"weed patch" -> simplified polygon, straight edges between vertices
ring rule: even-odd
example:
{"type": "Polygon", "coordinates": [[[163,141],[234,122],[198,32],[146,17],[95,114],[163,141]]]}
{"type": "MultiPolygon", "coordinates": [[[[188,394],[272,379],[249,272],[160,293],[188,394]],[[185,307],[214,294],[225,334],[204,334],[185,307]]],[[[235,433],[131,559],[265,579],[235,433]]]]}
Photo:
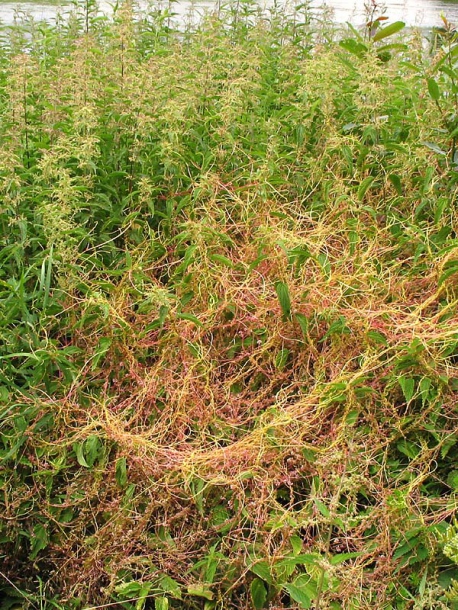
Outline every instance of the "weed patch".
{"type": "Polygon", "coordinates": [[[403,24],[386,25],[374,13],[365,34],[318,21],[308,6],[264,12],[245,0],[179,28],[164,8],[138,14],[129,1],[119,5],[111,18],[100,16],[91,1],[65,21],[39,28],[25,22],[9,30],[0,51],[0,233],[0,376],[1,458],[0,585],[4,608],[63,608],[116,607],[130,610],[279,608],[386,609],[454,608],[457,602],[458,559],[456,554],[458,333],[456,57],[452,27],[432,56],[415,31],[395,39],[403,24]]]}

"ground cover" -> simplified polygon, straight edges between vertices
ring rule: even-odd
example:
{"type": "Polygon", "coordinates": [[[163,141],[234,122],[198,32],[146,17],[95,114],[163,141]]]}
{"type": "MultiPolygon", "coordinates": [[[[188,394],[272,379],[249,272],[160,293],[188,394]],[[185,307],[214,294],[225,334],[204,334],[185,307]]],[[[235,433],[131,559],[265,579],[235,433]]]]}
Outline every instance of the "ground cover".
{"type": "Polygon", "coordinates": [[[66,23],[12,28],[4,36],[0,59],[0,229],[0,439],[0,586],[3,608],[63,608],[114,607],[130,609],[455,608],[458,595],[457,461],[458,321],[457,179],[458,89],[452,31],[430,57],[419,32],[411,31],[395,41],[380,21],[363,33],[314,19],[307,6],[261,14],[251,3],[241,3],[175,29],[170,12],[156,9],[139,19],[128,1],[109,19],[98,16],[91,2],[66,23]]]}

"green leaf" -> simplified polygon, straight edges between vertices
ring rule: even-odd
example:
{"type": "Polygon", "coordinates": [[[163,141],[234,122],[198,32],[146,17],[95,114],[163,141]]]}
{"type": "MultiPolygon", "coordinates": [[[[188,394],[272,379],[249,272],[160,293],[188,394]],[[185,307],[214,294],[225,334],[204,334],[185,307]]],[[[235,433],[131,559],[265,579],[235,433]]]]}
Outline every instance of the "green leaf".
{"type": "Polygon", "coordinates": [[[447,485],[452,489],[455,491],[458,491],[458,470],[453,470],[448,474],[447,479],[447,485]]]}
{"type": "Polygon", "coordinates": [[[456,273],[458,273],[458,259],[449,261],[443,266],[443,272],[438,282],[438,286],[440,286],[450,277],[456,273]]]}
{"type": "Polygon", "coordinates": [[[322,341],[331,335],[335,335],[350,334],[351,332],[350,328],[346,325],[346,319],[344,316],[340,316],[337,320],[335,320],[331,323],[327,332],[323,338],[322,341]]]}
{"type": "Polygon", "coordinates": [[[260,610],[264,607],[267,597],[267,590],[262,580],[256,577],[252,582],[250,588],[251,599],[256,610],[260,610]]]}
{"type": "Polygon", "coordinates": [[[178,582],[169,576],[165,574],[161,579],[159,585],[162,591],[171,595],[176,599],[182,599],[181,587],[178,582]]]}
{"type": "Polygon", "coordinates": [[[390,181],[394,187],[398,195],[402,195],[403,193],[402,184],[400,176],[397,174],[391,173],[388,177],[390,181]]]}
{"type": "Polygon", "coordinates": [[[302,332],[303,340],[307,340],[308,336],[308,331],[309,323],[308,319],[305,315],[300,313],[296,313],[295,316],[296,321],[298,322],[302,332]]]}
{"type": "Polygon", "coordinates": [[[350,411],[349,411],[345,418],[345,424],[350,427],[351,426],[355,425],[358,420],[359,416],[359,411],[357,410],[352,410],[350,411]]]}
{"type": "Polygon", "coordinates": [[[419,386],[419,390],[422,402],[422,406],[425,406],[427,402],[430,397],[430,392],[432,385],[432,381],[431,379],[427,377],[423,377],[420,381],[419,386]]]}
{"type": "Polygon", "coordinates": [[[288,593],[292,599],[298,603],[301,607],[306,609],[310,608],[311,604],[311,600],[305,592],[300,588],[292,584],[287,584],[282,587],[288,592],[288,593]]]}
{"type": "Polygon", "coordinates": [[[399,546],[393,555],[393,559],[398,559],[403,556],[414,550],[415,546],[419,543],[418,538],[414,538],[410,540],[399,546]]]}
{"type": "Polygon", "coordinates": [[[422,141],[421,144],[425,146],[434,152],[441,155],[445,156],[447,155],[446,151],[441,148],[436,144],[432,142],[426,141],[422,141]]]}
{"type": "Polygon", "coordinates": [[[193,585],[188,585],[187,591],[189,595],[200,597],[204,598],[210,601],[213,600],[214,594],[204,583],[198,583],[193,585]]]}
{"type": "Polygon", "coordinates": [[[158,597],[156,598],[155,599],[155,610],[169,610],[169,603],[168,598],[164,597],[158,597]]]}
{"type": "Polygon", "coordinates": [[[299,267],[309,259],[313,256],[311,254],[306,246],[299,246],[287,251],[288,261],[290,265],[296,263],[298,267],[299,267]]]}
{"type": "Polygon", "coordinates": [[[269,564],[265,561],[262,560],[255,563],[249,568],[251,572],[258,576],[263,580],[269,584],[273,583],[269,564]]]}
{"type": "Polygon", "coordinates": [[[284,282],[278,281],[275,285],[277,295],[283,314],[283,321],[291,318],[291,301],[288,286],[284,282]]]}
{"type": "Polygon", "coordinates": [[[375,181],[375,177],[371,176],[367,176],[366,178],[362,180],[358,189],[357,196],[359,200],[359,201],[363,201],[364,198],[367,192],[371,187],[375,181]]]}
{"type": "Polygon", "coordinates": [[[145,606],[147,598],[149,594],[152,587],[152,583],[150,582],[144,582],[146,583],[142,583],[142,587],[140,591],[139,592],[138,597],[136,601],[135,610],[143,610],[145,606]]]}
{"type": "Polygon", "coordinates": [[[159,315],[158,319],[159,325],[162,327],[164,325],[169,309],[170,308],[165,305],[161,305],[159,309],[159,315]]]}
{"type": "Polygon", "coordinates": [[[190,266],[194,259],[194,257],[197,247],[196,245],[189,245],[186,250],[182,261],[177,267],[175,271],[175,276],[185,272],[188,267],[190,266]]]}
{"type": "Polygon", "coordinates": [[[414,459],[419,455],[420,449],[416,444],[405,439],[402,439],[397,442],[397,449],[403,454],[410,459],[414,459]]]}
{"type": "Polygon", "coordinates": [[[136,595],[139,593],[142,587],[142,583],[135,581],[129,582],[124,582],[116,586],[115,589],[116,593],[124,597],[128,597],[136,595]]]}
{"type": "Polygon", "coordinates": [[[84,454],[88,467],[92,467],[101,454],[103,449],[103,445],[100,439],[97,435],[90,435],[86,440],[83,446],[84,448],[84,454]]]}
{"type": "Polygon", "coordinates": [[[95,353],[92,360],[92,365],[91,370],[94,371],[97,369],[98,365],[101,360],[106,354],[110,348],[112,343],[112,339],[107,337],[100,338],[96,348],[95,353]]]}
{"type": "Polygon", "coordinates": [[[361,57],[367,52],[368,48],[366,45],[352,38],[348,38],[350,39],[345,39],[339,42],[339,46],[349,52],[358,57],[361,57]]]}
{"type": "Polygon", "coordinates": [[[457,444],[457,440],[454,438],[449,438],[443,442],[441,449],[441,456],[443,460],[446,457],[450,450],[452,448],[457,444]]]}
{"type": "Polygon", "coordinates": [[[117,484],[123,489],[127,484],[128,479],[127,478],[127,463],[126,458],[122,457],[116,461],[115,472],[115,476],[117,484]]]}
{"type": "Polygon", "coordinates": [[[234,263],[228,258],[222,255],[218,254],[209,254],[209,259],[214,262],[218,263],[229,268],[234,268],[234,263]]]}
{"type": "Polygon", "coordinates": [[[430,96],[434,101],[438,101],[440,98],[440,92],[439,87],[436,81],[432,78],[428,78],[427,82],[428,90],[430,96]]]}
{"type": "Polygon", "coordinates": [[[405,23],[401,21],[397,21],[377,31],[373,38],[373,41],[376,42],[392,35],[400,31],[405,27],[405,23]]]}
{"type": "Polygon", "coordinates": [[[409,403],[412,399],[414,394],[415,388],[415,379],[402,376],[398,378],[398,382],[401,388],[405,398],[406,402],[409,403]]]}
{"type": "Polygon", "coordinates": [[[31,546],[31,551],[29,557],[32,561],[35,559],[40,551],[47,547],[49,540],[47,531],[45,527],[41,524],[36,524],[33,530],[33,536],[31,546]]]}
{"type": "Polygon", "coordinates": [[[279,351],[277,355],[276,354],[275,365],[276,369],[280,371],[283,370],[287,363],[290,354],[290,350],[286,348],[284,348],[279,351]]]}
{"type": "Polygon", "coordinates": [[[337,565],[346,561],[353,558],[357,558],[363,554],[360,552],[348,552],[350,553],[345,553],[334,555],[330,560],[331,565],[337,565]]]}
{"type": "Polygon", "coordinates": [[[83,467],[89,468],[89,465],[86,460],[84,456],[83,449],[83,443],[76,443],[73,445],[73,449],[75,453],[77,460],[78,464],[83,467]]]}
{"type": "MultiPolygon", "coordinates": [[[[312,600],[316,598],[317,592],[319,587],[317,582],[311,578],[309,574],[303,573],[296,578],[291,584],[292,584],[301,590],[308,597],[312,600]]],[[[327,578],[324,578],[322,585],[323,589],[327,587],[327,578]]]]}
{"type": "Polygon", "coordinates": [[[325,252],[321,252],[316,258],[316,260],[320,266],[323,272],[328,280],[331,276],[331,267],[328,256],[325,252]]]}
{"type": "Polygon", "coordinates": [[[297,556],[299,555],[302,549],[303,545],[303,540],[297,535],[292,535],[289,541],[292,547],[294,555],[297,556]]]}
{"type": "Polygon", "coordinates": [[[372,330],[367,332],[367,337],[369,338],[376,343],[381,345],[388,346],[388,342],[385,336],[381,333],[378,331],[372,330]]]}
{"type": "Polygon", "coordinates": [[[330,512],[329,510],[323,502],[317,498],[316,499],[315,497],[314,502],[317,507],[319,511],[324,517],[329,518],[330,516],[330,512]]]}
{"type": "Polygon", "coordinates": [[[199,327],[203,327],[203,325],[200,321],[195,315],[186,313],[177,313],[176,316],[179,319],[189,321],[193,323],[197,326],[199,327]]]}
{"type": "Polygon", "coordinates": [[[313,565],[317,563],[320,559],[320,554],[302,554],[291,557],[287,557],[281,560],[276,563],[276,567],[295,567],[298,565],[313,565]]]}

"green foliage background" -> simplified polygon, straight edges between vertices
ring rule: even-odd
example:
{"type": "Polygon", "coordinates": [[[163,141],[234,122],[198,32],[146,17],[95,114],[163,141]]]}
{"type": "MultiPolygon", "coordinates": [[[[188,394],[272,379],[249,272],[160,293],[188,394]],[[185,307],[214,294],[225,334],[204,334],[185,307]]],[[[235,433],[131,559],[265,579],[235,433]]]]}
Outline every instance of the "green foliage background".
{"type": "Polygon", "coordinates": [[[125,609],[457,608],[457,460],[458,322],[457,177],[458,98],[455,35],[447,22],[439,45],[428,55],[421,35],[413,30],[393,39],[403,24],[383,25],[372,16],[372,35],[318,20],[307,5],[263,12],[249,2],[240,2],[178,28],[170,6],[139,13],[126,1],[107,19],[88,1],[67,20],[51,25],[26,21],[4,30],[0,58],[0,413],[2,428],[0,446],[0,574],[1,608],[85,608],[112,604],[125,609]]]}

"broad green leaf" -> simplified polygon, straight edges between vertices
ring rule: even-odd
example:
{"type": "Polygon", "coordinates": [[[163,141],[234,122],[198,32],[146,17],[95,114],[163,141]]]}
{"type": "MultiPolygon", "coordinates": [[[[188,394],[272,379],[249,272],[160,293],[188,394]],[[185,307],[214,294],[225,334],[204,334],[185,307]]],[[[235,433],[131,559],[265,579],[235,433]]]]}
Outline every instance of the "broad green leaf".
{"type": "Polygon", "coordinates": [[[448,474],[447,479],[447,484],[452,490],[457,491],[458,491],[458,470],[453,470],[448,474]]]}
{"type": "Polygon", "coordinates": [[[399,175],[398,174],[390,173],[388,177],[390,181],[394,187],[398,195],[402,195],[403,191],[401,179],[399,175]]]}
{"type": "Polygon", "coordinates": [[[282,587],[287,591],[291,598],[293,600],[299,604],[301,608],[305,608],[306,609],[310,608],[311,604],[311,600],[305,592],[301,589],[295,585],[291,584],[287,584],[282,587]]]}
{"type": "Polygon", "coordinates": [[[169,311],[169,307],[165,306],[166,305],[161,305],[159,309],[159,314],[158,321],[160,326],[163,326],[165,322],[167,315],[169,311]]]}
{"type": "Polygon", "coordinates": [[[456,445],[458,441],[454,438],[449,438],[443,442],[441,449],[441,455],[442,459],[444,459],[452,448],[456,445]]]}
{"type": "Polygon", "coordinates": [[[212,525],[215,527],[218,527],[219,531],[223,532],[223,529],[217,526],[225,526],[224,531],[228,526],[230,529],[230,514],[227,508],[222,505],[218,505],[214,508],[213,508],[210,516],[212,525]]]}
{"type": "Polygon", "coordinates": [[[98,365],[101,360],[106,354],[110,348],[112,343],[112,339],[107,337],[101,337],[99,341],[95,350],[95,353],[92,359],[92,365],[91,370],[94,371],[97,369],[98,365]]]}
{"type": "Polygon", "coordinates": [[[381,333],[378,331],[372,330],[367,332],[367,337],[376,343],[386,346],[388,346],[388,342],[385,336],[381,333]]]}
{"type": "Polygon", "coordinates": [[[405,23],[401,21],[397,21],[377,31],[373,38],[373,41],[376,42],[390,36],[395,34],[402,30],[405,26],[405,23]]]}
{"type": "Polygon", "coordinates": [[[302,332],[303,340],[307,340],[308,336],[308,332],[309,324],[308,318],[303,314],[299,313],[296,313],[294,317],[295,317],[296,321],[298,322],[302,332]]]}
{"type": "Polygon", "coordinates": [[[338,319],[333,321],[330,326],[324,338],[330,335],[337,334],[335,335],[346,334],[352,333],[351,332],[350,328],[347,326],[345,317],[341,315],[338,319]]]}
{"type": "Polygon", "coordinates": [[[345,418],[345,423],[347,426],[351,426],[355,425],[358,420],[359,416],[359,411],[357,410],[352,410],[350,411],[349,411],[345,418]]]}
{"type": "Polygon", "coordinates": [[[269,564],[265,561],[262,560],[255,563],[249,568],[251,572],[258,576],[262,579],[269,584],[272,584],[272,577],[270,568],[269,564]]]}
{"type": "Polygon", "coordinates": [[[115,472],[115,476],[117,484],[123,489],[127,484],[128,479],[127,478],[127,462],[125,457],[121,457],[116,461],[115,472]]]}
{"type": "Polygon", "coordinates": [[[290,319],[291,315],[291,302],[290,295],[288,287],[284,282],[278,281],[275,286],[276,291],[277,295],[283,314],[283,320],[290,319]]]}
{"type": "Polygon", "coordinates": [[[439,279],[438,285],[440,286],[450,277],[456,273],[458,273],[458,259],[449,261],[443,266],[443,272],[439,279]]]}
{"type": "MultiPolygon", "coordinates": [[[[318,584],[308,573],[303,573],[296,578],[291,584],[295,585],[299,589],[312,600],[316,599],[318,584]]],[[[327,578],[324,578],[322,585],[324,590],[327,586],[327,578]]]]}
{"type": "Polygon", "coordinates": [[[297,535],[292,535],[289,541],[293,550],[294,555],[297,556],[299,555],[302,549],[303,545],[303,540],[297,535]]]}
{"type": "Polygon", "coordinates": [[[155,598],[155,610],[169,610],[169,602],[167,597],[159,597],[155,598]]]}
{"type": "Polygon", "coordinates": [[[169,594],[176,599],[182,599],[182,595],[181,588],[178,582],[169,576],[165,574],[160,580],[160,587],[164,592],[169,594]]]}
{"type": "Polygon", "coordinates": [[[378,52],[382,51],[393,50],[391,49],[403,50],[407,51],[409,49],[409,45],[402,43],[389,43],[387,44],[376,48],[378,52]]]}
{"type": "Polygon", "coordinates": [[[47,531],[43,524],[36,524],[33,530],[33,537],[31,543],[31,551],[29,557],[32,561],[35,559],[40,551],[47,547],[49,540],[47,531]]]}
{"type": "Polygon", "coordinates": [[[144,582],[146,583],[142,583],[142,587],[138,594],[138,597],[136,601],[135,610],[143,610],[145,606],[147,598],[153,585],[151,582],[144,582]]]}
{"type": "Polygon", "coordinates": [[[223,255],[217,254],[209,254],[209,259],[214,262],[218,263],[229,268],[234,268],[234,263],[228,258],[223,255]]]}
{"type": "Polygon", "coordinates": [[[415,389],[415,380],[412,378],[401,376],[398,378],[398,382],[401,388],[407,403],[411,401],[413,397],[415,389]]]}
{"type": "Polygon", "coordinates": [[[330,560],[331,565],[337,565],[346,561],[350,559],[356,558],[362,555],[362,553],[360,552],[348,552],[350,553],[345,553],[334,555],[330,560]]]}
{"type": "Polygon", "coordinates": [[[250,588],[251,599],[256,610],[260,610],[264,607],[267,597],[267,590],[262,580],[256,577],[252,582],[250,588]]]}
{"type": "Polygon", "coordinates": [[[287,363],[290,354],[290,350],[286,348],[284,348],[279,351],[277,355],[276,354],[275,365],[276,369],[280,371],[283,370],[287,363]]]}
{"type": "Polygon", "coordinates": [[[329,518],[330,516],[330,512],[329,510],[323,502],[317,498],[316,499],[315,497],[314,502],[317,507],[319,511],[324,517],[329,518]]]}
{"type": "Polygon", "coordinates": [[[201,327],[204,325],[202,323],[195,315],[186,313],[177,313],[176,316],[179,319],[189,321],[195,324],[196,326],[201,327]]]}
{"type": "Polygon", "coordinates": [[[96,435],[90,435],[86,440],[83,445],[84,456],[88,466],[91,468],[99,457],[103,449],[103,445],[101,439],[96,435]]]}
{"type": "Polygon", "coordinates": [[[409,441],[405,439],[402,439],[397,442],[397,448],[401,453],[405,455],[410,459],[415,459],[418,455],[420,451],[420,447],[413,442],[409,441]]]}
{"type": "Polygon", "coordinates": [[[189,595],[200,597],[204,598],[208,600],[213,600],[214,596],[213,592],[208,588],[208,586],[203,583],[198,583],[193,585],[188,585],[187,591],[189,595]]]}
{"type": "Polygon", "coordinates": [[[74,516],[74,511],[70,508],[66,508],[68,509],[63,510],[61,514],[58,519],[59,523],[68,523],[72,521],[74,516]]]}
{"type": "Polygon", "coordinates": [[[277,562],[275,566],[282,567],[288,566],[307,565],[312,565],[317,563],[321,558],[319,554],[309,554],[301,554],[291,557],[287,557],[277,562]]]}
{"type": "Polygon", "coordinates": [[[176,548],[176,543],[172,536],[171,535],[169,530],[164,526],[159,526],[158,531],[158,535],[159,539],[167,545],[172,548],[176,548]]]}
{"type": "Polygon", "coordinates": [[[409,553],[413,551],[415,552],[416,550],[415,548],[418,543],[419,542],[417,538],[414,538],[410,540],[399,546],[393,555],[393,559],[398,559],[409,553]]]}
{"type": "Polygon", "coordinates": [[[328,280],[331,276],[331,265],[328,257],[326,253],[322,252],[322,253],[318,254],[316,258],[316,260],[320,266],[323,272],[328,280]]]}
{"type": "Polygon", "coordinates": [[[339,42],[340,47],[358,57],[362,57],[367,51],[368,47],[363,43],[353,39],[354,38],[348,38],[350,39],[345,39],[339,42]]]}
{"type": "Polygon", "coordinates": [[[133,597],[138,596],[142,589],[143,583],[136,581],[132,581],[130,582],[124,582],[116,586],[115,589],[116,593],[125,598],[133,597]]]}
{"type": "Polygon", "coordinates": [[[358,189],[357,195],[359,200],[359,201],[363,201],[364,198],[368,190],[371,188],[375,181],[375,177],[371,176],[368,176],[364,179],[363,179],[358,189]]]}
{"type": "Polygon", "coordinates": [[[428,90],[430,96],[434,101],[438,101],[440,98],[440,92],[439,87],[436,81],[432,78],[428,78],[427,82],[428,90]]]}
{"type": "Polygon", "coordinates": [[[210,584],[213,583],[214,579],[219,563],[219,559],[217,558],[213,558],[208,560],[204,576],[206,582],[210,584]]]}
{"type": "Polygon", "coordinates": [[[422,141],[421,144],[425,146],[434,152],[441,155],[446,156],[447,152],[444,150],[438,145],[432,142],[426,141],[422,141]]]}
{"type": "Polygon", "coordinates": [[[422,405],[425,406],[427,402],[430,397],[430,392],[432,385],[432,381],[431,379],[427,377],[423,377],[420,381],[419,386],[419,390],[422,402],[422,405]]]}
{"type": "Polygon", "coordinates": [[[174,274],[178,275],[185,272],[186,270],[191,264],[194,260],[194,256],[197,249],[197,245],[189,245],[186,250],[182,261],[177,267],[174,274]]]}
{"type": "Polygon", "coordinates": [[[312,257],[311,253],[306,246],[299,246],[287,251],[288,260],[289,264],[295,263],[299,266],[306,262],[306,261],[312,257]]]}
{"type": "Polygon", "coordinates": [[[84,456],[83,449],[84,446],[83,443],[75,443],[73,446],[74,451],[77,458],[78,464],[83,467],[89,468],[89,465],[86,460],[84,456]]]}

